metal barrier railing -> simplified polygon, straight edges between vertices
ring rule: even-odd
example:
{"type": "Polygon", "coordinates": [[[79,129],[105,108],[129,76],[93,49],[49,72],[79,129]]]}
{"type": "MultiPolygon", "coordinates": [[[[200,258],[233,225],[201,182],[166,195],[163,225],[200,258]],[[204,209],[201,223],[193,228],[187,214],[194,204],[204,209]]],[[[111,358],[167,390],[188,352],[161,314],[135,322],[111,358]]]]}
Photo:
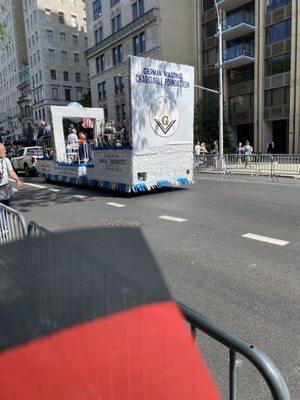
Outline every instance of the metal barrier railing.
{"type": "MultiPolygon", "coordinates": [[[[236,383],[237,379],[236,370],[236,353],[239,353],[245,357],[255,366],[266,382],[269,388],[274,400],[290,400],[289,392],[286,384],[280,372],[274,364],[262,351],[238,336],[226,330],[221,326],[186,306],[179,303],[182,313],[191,327],[192,332],[195,338],[198,329],[205,333],[225,346],[229,348],[229,400],[236,400],[236,383]]],[[[4,244],[27,237],[38,237],[52,232],[31,220],[27,226],[24,216],[19,212],[7,206],[0,204],[0,244],[4,244]]]]}
{"type": "Polygon", "coordinates": [[[197,174],[205,171],[229,173],[229,174],[236,173],[247,173],[253,175],[267,175],[274,178],[277,175],[295,176],[300,175],[300,155],[270,154],[251,154],[247,155],[243,154],[226,154],[222,156],[211,154],[194,155],[194,173],[197,174]]]}
{"type": "Polygon", "coordinates": [[[1,203],[0,204],[0,244],[4,244],[12,242],[18,240],[22,239],[27,236],[27,225],[23,214],[1,203]]]}
{"type": "Polygon", "coordinates": [[[228,331],[220,325],[210,320],[203,315],[193,310],[187,306],[180,303],[178,304],[185,318],[191,327],[192,332],[196,341],[197,328],[229,349],[229,400],[237,400],[237,391],[236,387],[237,383],[236,360],[236,353],[240,354],[249,360],[259,372],[268,386],[274,400],[290,400],[290,394],[284,379],[279,370],[268,356],[258,348],[239,336],[228,331]]]}
{"type": "Polygon", "coordinates": [[[53,233],[50,230],[40,225],[33,221],[30,221],[28,224],[28,236],[33,237],[42,236],[49,233],[53,233]]]}

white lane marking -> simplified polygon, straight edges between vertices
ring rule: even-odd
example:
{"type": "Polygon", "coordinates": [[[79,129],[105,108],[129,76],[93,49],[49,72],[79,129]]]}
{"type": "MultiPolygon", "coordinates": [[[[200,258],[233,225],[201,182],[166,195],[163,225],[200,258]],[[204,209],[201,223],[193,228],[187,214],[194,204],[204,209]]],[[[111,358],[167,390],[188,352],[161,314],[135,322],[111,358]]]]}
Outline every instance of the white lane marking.
{"type": "Polygon", "coordinates": [[[24,182],[24,186],[25,185],[41,189],[46,189],[46,187],[44,186],[32,183],[30,183],[24,182]]]}
{"type": "Polygon", "coordinates": [[[267,237],[250,233],[248,233],[241,236],[243,237],[255,240],[264,242],[277,245],[280,246],[284,246],[290,243],[290,242],[274,238],[267,237]]]}
{"type": "Polygon", "coordinates": [[[119,208],[125,207],[125,206],[124,204],[112,202],[107,202],[109,203],[105,203],[108,205],[119,208]]]}
{"type": "Polygon", "coordinates": [[[53,189],[51,188],[47,190],[54,192],[58,192],[61,190],[59,189],[53,189]]]}
{"type": "Polygon", "coordinates": [[[158,217],[160,219],[172,221],[177,222],[182,222],[187,221],[187,219],[181,218],[165,215],[158,217]]]}
{"type": "Polygon", "coordinates": [[[81,195],[74,195],[72,196],[80,199],[84,199],[88,197],[87,196],[81,195]]]}

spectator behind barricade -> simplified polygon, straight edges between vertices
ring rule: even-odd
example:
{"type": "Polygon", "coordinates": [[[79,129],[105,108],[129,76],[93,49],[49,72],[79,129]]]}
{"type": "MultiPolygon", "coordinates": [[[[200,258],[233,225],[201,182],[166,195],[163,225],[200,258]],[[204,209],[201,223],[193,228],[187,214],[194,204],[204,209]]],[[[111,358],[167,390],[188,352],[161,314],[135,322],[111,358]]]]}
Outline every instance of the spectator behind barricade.
{"type": "Polygon", "coordinates": [[[245,169],[248,166],[251,160],[251,157],[250,157],[253,151],[253,147],[250,144],[248,140],[247,140],[244,147],[244,153],[246,157],[245,158],[245,169]]]}
{"type": "Polygon", "coordinates": [[[213,159],[213,163],[214,169],[218,169],[218,165],[219,165],[218,161],[218,157],[217,157],[219,153],[218,141],[216,139],[213,143],[213,148],[211,152],[214,156],[213,159]]]}
{"type": "Polygon", "coordinates": [[[40,123],[38,130],[37,136],[37,140],[39,140],[44,137],[44,132],[46,124],[45,121],[41,120],[40,123]]]}
{"type": "Polygon", "coordinates": [[[237,158],[238,164],[241,164],[242,162],[242,156],[244,153],[244,147],[243,147],[241,142],[240,141],[236,149],[237,158]]]}
{"type": "Polygon", "coordinates": [[[0,147],[0,203],[10,206],[10,203],[12,198],[13,192],[9,179],[10,178],[14,180],[19,188],[23,186],[23,182],[22,182],[14,171],[12,165],[10,161],[6,156],[6,150],[5,146],[1,142],[0,147]]]}
{"type": "Polygon", "coordinates": [[[68,135],[67,140],[69,145],[77,145],[78,143],[78,139],[76,129],[73,129],[68,135]]]}
{"type": "Polygon", "coordinates": [[[274,153],[275,145],[274,140],[272,139],[270,139],[267,144],[267,154],[272,154],[274,153]]]}
{"type": "Polygon", "coordinates": [[[44,136],[46,139],[50,139],[52,135],[52,130],[51,126],[49,122],[47,122],[44,130],[44,136]]]}
{"type": "Polygon", "coordinates": [[[118,141],[117,139],[116,143],[116,147],[120,148],[121,146],[122,148],[122,145],[119,139],[118,141]]]}
{"type": "Polygon", "coordinates": [[[200,155],[200,151],[201,145],[200,147],[200,143],[198,140],[197,144],[196,144],[194,149],[195,151],[196,156],[199,156],[200,155]]]}

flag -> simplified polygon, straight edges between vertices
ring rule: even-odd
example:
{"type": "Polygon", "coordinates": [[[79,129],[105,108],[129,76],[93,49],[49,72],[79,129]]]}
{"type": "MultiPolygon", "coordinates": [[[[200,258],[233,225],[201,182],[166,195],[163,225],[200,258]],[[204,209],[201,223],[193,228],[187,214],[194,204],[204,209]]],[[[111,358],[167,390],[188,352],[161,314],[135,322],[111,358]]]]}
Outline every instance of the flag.
{"type": "Polygon", "coordinates": [[[81,125],[82,123],[82,127],[86,129],[87,128],[91,128],[91,130],[94,126],[93,120],[89,118],[85,118],[87,119],[83,119],[81,125]]]}
{"type": "Polygon", "coordinates": [[[131,228],[110,228],[52,234],[1,246],[0,279],[0,336],[1,340],[0,357],[0,378],[1,400],[100,400],[216,400],[220,398],[212,377],[201,355],[196,348],[188,328],[176,304],[172,299],[153,258],[139,230],[131,228]]]}

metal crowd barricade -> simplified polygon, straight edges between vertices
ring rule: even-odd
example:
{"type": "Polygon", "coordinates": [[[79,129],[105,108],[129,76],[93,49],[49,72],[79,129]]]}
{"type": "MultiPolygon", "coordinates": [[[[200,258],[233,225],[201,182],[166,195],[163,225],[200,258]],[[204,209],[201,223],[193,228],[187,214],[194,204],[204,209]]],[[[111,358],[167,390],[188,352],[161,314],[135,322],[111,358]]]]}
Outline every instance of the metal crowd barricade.
{"type": "Polygon", "coordinates": [[[38,146],[42,147],[44,157],[51,158],[53,157],[54,153],[54,145],[52,137],[50,138],[43,138],[43,137],[39,139],[38,138],[37,145],[38,146]]]}
{"type": "Polygon", "coordinates": [[[258,348],[239,336],[228,331],[220,325],[210,320],[203,315],[180,303],[178,304],[185,318],[190,325],[196,341],[197,328],[229,349],[229,400],[237,400],[237,391],[236,386],[237,382],[236,361],[236,353],[240,354],[249,360],[256,368],[268,386],[274,400],[291,400],[288,388],[283,377],[278,369],[268,356],[258,348]]]}
{"type": "Polygon", "coordinates": [[[300,175],[300,155],[264,154],[251,154],[247,155],[243,154],[225,154],[224,156],[209,154],[203,155],[194,155],[194,172],[195,174],[203,172],[213,172],[227,174],[241,173],[243,174],[260,175],[269,176],[269,178],[273,178],[279,175],[296,176],[300,175]]]}
{"type": "Polygon", "coordinates": [[[33,221],[30,221],[28,224],[28,235],[29,237],[33,237],[42,236],[46,234],[52,233],[50,230],[40,225],[33,221]]]}
{"type": "Polygon", "coordinates": [[[18,240],[22,239],[27,236],[27,225],[24,216],[19,212],[7,206],[0,203],[0,244],[6,244],[18,240]]]}

